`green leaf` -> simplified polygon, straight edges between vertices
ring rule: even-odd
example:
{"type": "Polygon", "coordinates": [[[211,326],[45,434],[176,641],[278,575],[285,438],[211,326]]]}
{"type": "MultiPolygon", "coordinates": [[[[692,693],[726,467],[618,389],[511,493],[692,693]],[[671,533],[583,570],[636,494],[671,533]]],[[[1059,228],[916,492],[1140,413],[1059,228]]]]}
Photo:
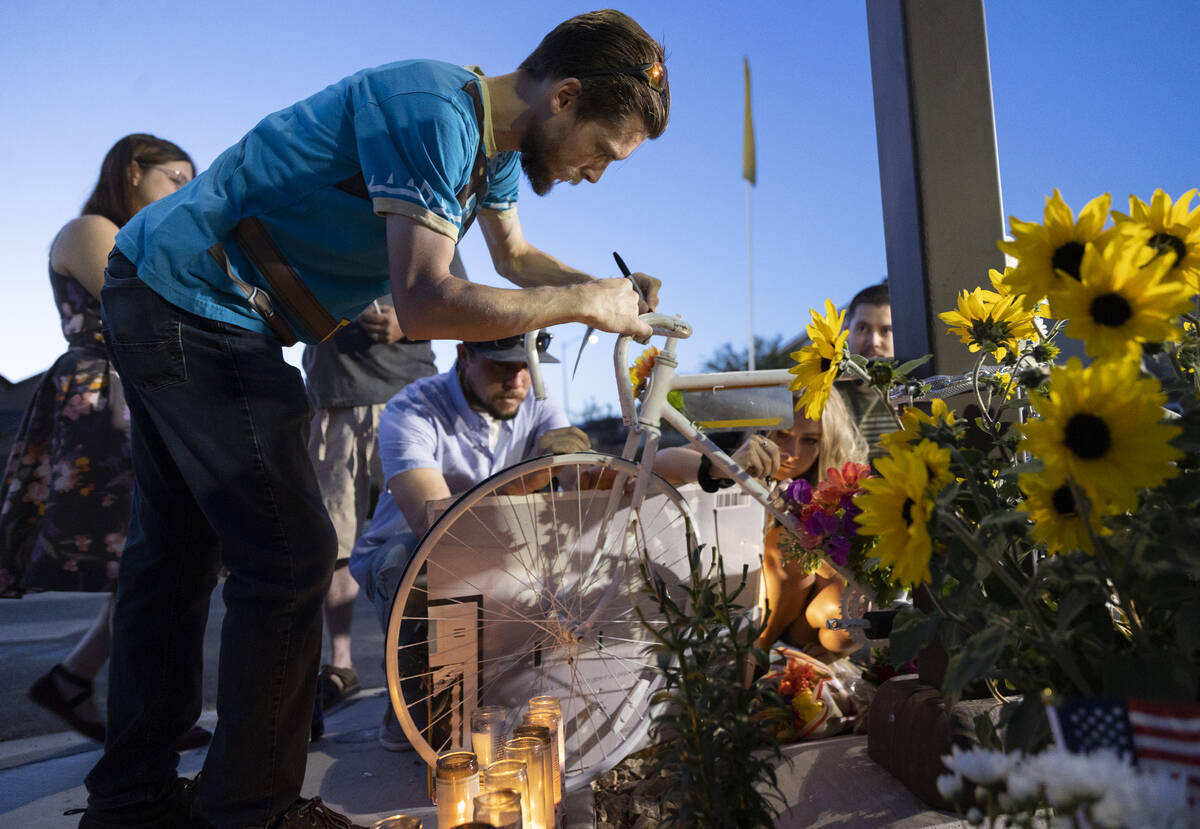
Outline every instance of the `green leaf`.
{"type": "Polygon", "coordinates": [[[926,615],[914,607],[908,607],[899,611],[894,619],[892,631],[889,638],[889,646],[891,659],[893,666],[900,666],[915,658],[920,649],[935,640],[940,621],[938,614],[926,615]]]}
{"type": "Polygon", "coordinates": [[[1012,525],[1022,525],[1028,521],[1028,516],[1024,513],[1013,510],[1002,510],[994,512],[988,513],[980,523],[980,527],[996,527],[1003,528],[1012,525]]]}
{"type": "Polygon", "coordinates": [[[1007,705],[1002,709],[1000,722],[1005,751],[1022,750],[1028,753],[1032,753],[1044,746],[1048,741],[1050,734],[1044,706],[1038,694],[1030,692],[1016,703],[1007,705]]]}
{"type": "Polygon", "coordinates": [[[1068,630],[1078,615],[1092,602],[1093,596],[1089,591],[1081,590],[1070,590],[1059,602],[1056,623],[1058,632],[1063,633],[1068,630]]]}
{"type": "Polygon", "coordinates": [[[931,353],[922,357],[907,361],[896,368],[895,373],[907,375],[914,369],[928,362],[932,357],[931,353]]]}
{"type": "Polygon", "coordinates": [[[984,677],[991,673],[1004,647],[1006,634],[1002,628],[996,625],[991,625],[969,637],[962,647],[950,656],[942,689],[943,694],[948,697],[955,697],[971,682],[984,677]]]}

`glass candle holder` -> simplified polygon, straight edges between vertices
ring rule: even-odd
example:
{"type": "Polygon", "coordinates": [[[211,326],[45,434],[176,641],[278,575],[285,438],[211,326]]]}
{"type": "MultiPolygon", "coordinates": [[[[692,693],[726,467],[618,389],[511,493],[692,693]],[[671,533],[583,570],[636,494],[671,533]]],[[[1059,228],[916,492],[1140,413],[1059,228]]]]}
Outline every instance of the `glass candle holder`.
{"type": "Polygon", "coordinates": [[[566,769],[565,739],[565,729],[566,725],[563,715],[562,707],[560,698],[552,695],[541,695],[530,698],[528,705],[529,714],[545,712],[552,713],[558,716],[559,727],[557,733],[559,763],[560,769],[566,769]]]}
{"type": "Polygon", "coordinates": [[[482,769],[499,759],[505,736],[505,729],[507,710],[501,706],[481,706],[471,711],[470,718],[470,725],[472,748],[482,769]]]}
{"type": "Polygon", "coordinates": [[[513,738],[532,738],[538,740],[543,746],[543,772],[545,783],[544,794],[548,819],[548,825],[554,825],[558,822],[557,803],[555,796],[554,767],[554,762],[556,758],[556,748],[553,743],[550,730],[546,726],[538,725],[524,724],[513,729],[513,738]]]}
{"type": "Polygon", "coordinates": [[[503,759],[490,764],[481,771],[480,784],[480,793],[501,790],[509,790],[517,792],[521,799],[522,826],[526,829],[530,829],[533,824],[531,813],[531,799],[529,785],[529,779],[524,762],[516,759],[503,759]]]}
{"type": "Polygon", "coordinates": [[[422,829],[422,821],[418,818],[401,814],[397,814],[380,819],[372,824],[371,829],[422,829]]]}
{"type": "Polygon", "coordinates": [[[561,823],[561,813],[564,794],[563,763],[559,753],[561,732],[561,716],[549,710],[536,710],[525,713],[523,725],[543,726],[549,730],[550,738],[550,754],[552,761],[554,799],[561,823]]]}
{"type": "Polygon", "coordinates": [[[473,752],[466,751],[452,751],[438,756],[435,768],[435,799],[438,827],[455,827],[470,820],[473,808],[473,799],[479,792],[479,772],[477,760],[473,752]]]}
{"type": "Polygon", "coordinates": [[[530,807],[530,829],[553,829],[553,804],[549,789],[550,782],[547,773],[549,769],[546,759],[542,741],[533,737],[515,737],[506,742],[504,748],[504,758],[519,760],[525,763],[528,780],[530,807]]]}
{"type": "Polygon", "coordinates": [[[491,825],[497,829],[522,829],[522,821],[521,798],[519,793],[510,789],[501,789],[479,793],[474,799],[474,820],[491,825]]]}

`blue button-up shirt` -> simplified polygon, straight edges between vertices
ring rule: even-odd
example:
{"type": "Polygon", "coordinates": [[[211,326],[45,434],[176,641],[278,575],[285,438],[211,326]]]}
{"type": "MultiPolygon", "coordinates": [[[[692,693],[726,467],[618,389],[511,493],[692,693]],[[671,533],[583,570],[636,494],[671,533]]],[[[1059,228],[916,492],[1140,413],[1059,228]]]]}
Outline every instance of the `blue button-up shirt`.
{"type": "MultiPolygon", "coordinates": [[[[562,406],[552,399],[537,401],[531,392],[521,404],[514,418],[500,422],[499,435],[494,448],[489,445],[489,421],[469,407],[454,366],[447,372],[412,382],[388,402],[379,421],[379,449],[385,482],[405,471],[423,468],[440,470],[452,495],[460,494],[492,474],[537,454],[537,442],[546,431],[570,425],[562,406]]],[[[383,490],[369,526],[354,546],[350,563],[351,574],[360,580],[358,572],[380,546],[409,528],[391,493],[383,490]]]]}

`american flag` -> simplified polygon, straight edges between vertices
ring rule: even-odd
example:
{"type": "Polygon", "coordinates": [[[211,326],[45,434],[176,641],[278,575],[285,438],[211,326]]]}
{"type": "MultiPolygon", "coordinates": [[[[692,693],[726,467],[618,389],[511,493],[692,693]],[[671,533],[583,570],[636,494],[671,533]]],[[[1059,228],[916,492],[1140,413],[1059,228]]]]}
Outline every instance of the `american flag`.
{"type": "Polygon", "coordinates": [[[1111,748],[1131,758],[1138,768],[1180,776],[1188,779],[1189,801],[1194,805],[1200,805],[1200,704],[1161,703],[1133,698],[1071,698],[1046,708],[1056,743],[1072,753],[1084,753],[1103,748],[1111,748]]]}

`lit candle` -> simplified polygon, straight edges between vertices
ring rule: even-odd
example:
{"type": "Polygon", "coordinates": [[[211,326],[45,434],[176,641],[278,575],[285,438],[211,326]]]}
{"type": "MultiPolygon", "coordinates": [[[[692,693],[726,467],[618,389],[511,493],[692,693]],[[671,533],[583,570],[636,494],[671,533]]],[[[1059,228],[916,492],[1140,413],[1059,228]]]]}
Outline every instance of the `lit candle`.
{"type": "Polygon", "coordinates": [[[529,737],[537,740],[542,744],[543,754],[544,796],[546,800],[547,820],[547,826],[555,826],[558,822],[557,806],[554,772],[554,767],[557,754],[550,730],[546,726],[525,724],[512,729],[514,738],[529,737]]]}
{"type": "Polygon", "coordinates": [[[552,759],[553,783],[553,791],[557,820],[562,823],[562,815],[564,790],[563,775],[563,763],[560,757],[561,716],[549,710],[532,710],[524,716],[524,725],[542,726],[548,729],[550,738],[550,755],[552,759]]]}
{"type": "Polygon", "coordinates": [[[522,829],[521,795],[510,788],[479,793],[474,799],[474,819],[498,829],[522,829]]]}
{"type": "Polygon", "coordinates": [[[480,793],[501,790],[509,790],[517,792],[521,799],[522,825],[527,829],[533,825],[531,813],[531,801],[528,776],[524,762],[516,759],[503,759],[490,764],[481,771],[480,793]]]}
{"type": "Polygon", "coordinates": [[[530,829],[552,829],[553,825],[552,803],[548,786],[547,773],[548,768],[542,741],[532,737],[515,737],[506,742],[504,748],[504,758],[524,761],[528,777],[530,808],[530,829]]]}
{"type": "Polygon", "coordinates": [[[452,751],[438,756],[435,771],[435,798],[438,827],[455,827],[470,820],[473,807],[473,798],[479,793],[479,776],[477,759],[473,753],[468,751],[452,751]]]}
{"type": "Polygon", "coordinates": [[[422,829],[422,822],[418,818],[401,814],[396,814],[379,820],[372,824],[371,829],[422,829]]]}
{"type": "Polygon", "coordinates": [[[500,751],[503,744],[507,711],[503,706],[481,706],[471,711],[470,724],[472,747],[481,769],[500,758],[500,751]]]}
{"type": "Polygon", "coordinates": [[[537,712],[548,712],[556,714],[559,719],[559,725],[557,736],[560,769],[565,773],[566,767],[565,740],[565,733],[566,723],[563,717],[561,702],[558,697],[550,695],[541,695],[529,699],[528,709],[531,714],[537,712]]]}

